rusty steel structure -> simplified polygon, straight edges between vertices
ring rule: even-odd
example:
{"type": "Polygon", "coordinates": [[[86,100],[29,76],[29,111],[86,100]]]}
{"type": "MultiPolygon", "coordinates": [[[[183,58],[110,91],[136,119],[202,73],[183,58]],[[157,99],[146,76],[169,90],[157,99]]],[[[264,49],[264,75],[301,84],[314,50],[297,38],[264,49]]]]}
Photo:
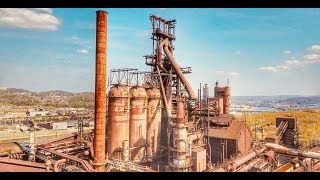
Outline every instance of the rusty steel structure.
{"type": "Polygon", "coordinates": [[[124,141],[129,141],[129,129],[130,107],[130,102],[128,86],[124,85],[114,85],[110,90],[108,96],[108,130],[107,145],[108,154],[111,158],[118,159],[121,157],[121,148],[124,141]]]}
{"type": "Polygon", "coordinates": [[[111,69],[109,79],[107,75],[107,68],[108,12],[99,10],[96,15],[95,104],[94,118],[89,115],[78,115],[68,116],[69,120],[78,120],[79,127],[78,132],[53,138],[41,143],[36,142],[36,122],[35,118],[6,119],[4,124],[25,123],[29,124],[29,143],[0,143],[0,171],[57,172],[155,172],[159,171],[178,172],[260,172],[273,171],[277,172],[290,171],[320,171],[320,151],[318,147],[308,151],[297,150],[297,120],[292,118],[277,118],[276,124],[277,130],[276,134],[277,138],[273,144],[266,139],[259,142],[254,141],[245,121],[237,121],[229,110],[230,104],[231,88],[228,81],[227,86],[222,87],[216,82],[214,89],[214,96],[210,97],[210,91],[207,83],[201,84],[196,96],[186,75],[192,72],[191,67],[181,67],[174,56],[174,49],[176,19],[168,20],[150,14],[151,25],[152,53],[145,56],[145,64],[150,66],[150,71],[140,71],[132,67],[127,68],[111,69]],[[94,131],[84,131],[82,119],[94,119],[94,131]],[[280,155],[285,155],[289,160],[280,166],[280,155]],[[286,146],[274,144],[279,142],[286,146]]]}
{"type": "Polygon", "coordinates": [[[278,153],[291,155],[305,158],[320,159],[320,153],[316,152],[306,151],[297,150],[297,149],[288,148],[284,146],[278,144],[270,143],[266,143],[265,145],[266,147],[271,149],[278,153]]]}
{"type": "Polygon", "coordinates": [[[147,94],[145,88],[137,86],[136,87],[132,87],[130,90],[130,121],[129,130],[130,128],[129,137],[129,143],[131,151],[131,160],[134,162],[138,162],[142,161],[145,157],[145,153],[147,129],[147,94]]]}
{"type": "Polygon", "coordinates": [[[94,116],[90,114],[86,114],[76,113],[75,114],[63,115],[49,115],[37,117],[32,117],[28,116],[22,117],[16,117],[4,118],[0,120],[0,126],[3,125],[26,124],[29,124],[30,122],[34,122],[38,124],[45,124],[53,122],[68,121],[88,120],[93,120],[94,116]]]}
{"type": "Polygon", "coordinates": [[[161,148],[161,97],[160,90],[157,88],[153,87],[146,90],[148,99],[147,106],[147,132],[146,136],[147,140],[146,153],[147,159],[152,162],[153,157],[155,157],[160,156],[161,148]]]}
{"type": "Polygon", "coordinates": [[[187,131],[185,124],[185,111],[184,102],[180,100],[178,101],[177,102],[177,122],[175,128],[174,126],[173,135],[173,140],[171,145],[170,143],[170,150],[173,155],[172,156],[172,162],[169,154],[169,161],[170,165],[174,171],[182,172],[187,171],[188,171],[191,165],[191,160],[190,162],[191,156],[190,154],[191,150],[191,144],[189,141],[187,131]]]}
{"type": "Polygon", "coordinates": [[[103,172],[105,163],[105,151],[106,145],[105,141],[106,133],[106,82],[107,75],[106,71],[107,67],[107,29],[108,13],[105,11],[97,10],[96,29],[96,67],[95,90],[95,120],[94,143],[94,166],[97,171],[103,172]]]}
{"type": "Polygon", "coordinates": [[[214,91],[214,97],[218,99],[219,99],[219,105],[221,109],[221,100],[223,105],[222,110],[220,114],[229,114],[230,105],[230,101],[231,89],[228,82],[228,85],[224,87],[220,87],[218,81],[216,81],[214,91]]]}

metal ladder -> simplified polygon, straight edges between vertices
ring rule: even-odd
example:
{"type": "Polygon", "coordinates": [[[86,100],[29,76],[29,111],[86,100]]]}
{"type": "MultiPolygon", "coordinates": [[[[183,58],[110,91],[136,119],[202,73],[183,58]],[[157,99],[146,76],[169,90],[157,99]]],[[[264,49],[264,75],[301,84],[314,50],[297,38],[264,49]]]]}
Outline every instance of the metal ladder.
{"type": "Polygon", "coordinates": [[[279,141],[280,141],[280,140],[282,137],[288,126],[288,121],[282,120],[277,129],[276,135],[279,141]]]}

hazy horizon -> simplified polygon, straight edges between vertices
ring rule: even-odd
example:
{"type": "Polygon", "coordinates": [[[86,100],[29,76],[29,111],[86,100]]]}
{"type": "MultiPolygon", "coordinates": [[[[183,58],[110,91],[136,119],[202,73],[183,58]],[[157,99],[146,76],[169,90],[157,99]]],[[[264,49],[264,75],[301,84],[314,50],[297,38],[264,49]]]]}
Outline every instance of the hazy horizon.
{"type": "MultiPolygon", "coordinates": [[[[40,90],[34,90],[22,88],[16,87],[0,87],[0,90],[4,90],[4,88],[8,88],[21,89],[27,90],[31,92],[41,92],[56,91],[60,91],[72,93],[94,93],[94,91],[69,91],[61,89],[56,89],[40,90]]],[[[271,95],[232,95],[231,93],[231,97],[262,97],[267,97],[284,96],[294,96],[307,97],[316,96],[320,96],[320,95],[307,95],[291,94],[287,94],[271,95]]],[[[210,97],[213,97],[213,93],[214,92],[210,93],[210,97]]]]}

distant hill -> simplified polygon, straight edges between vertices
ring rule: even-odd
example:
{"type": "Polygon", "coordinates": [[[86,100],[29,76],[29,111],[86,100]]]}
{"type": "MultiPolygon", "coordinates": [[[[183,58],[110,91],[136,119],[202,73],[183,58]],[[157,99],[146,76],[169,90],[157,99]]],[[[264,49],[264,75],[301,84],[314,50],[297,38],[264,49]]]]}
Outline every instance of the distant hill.
{"type": "Polygon", "coordinates": [[[11,93],[25,93],[23,92],[27,93],[31,91],[29,91],[24,89],[18,88],[6,88],[4,91],[11,93]]]}
{"type": "Polygon", "coordinates": [[[315,104],[320,103],[320,96],[311,96],[309,97],[299,97],[289,98],[284,100],[280,100],[277,102],[282,103],[297,104],[315,104]]]}
{"type": "Polygon", "coordinates": [[[77,93],[68,92],[60,90],[51,90],[53,91],[48,91],[40,92],[39,91],[38,96],[72,96],[77,93]]]}
{"type": "Polygon", "coordinates": [[[75,93],[59,90],[55,90],[39,92],[33,92],[28,90],[16,88],[8,88],[5,90],[0,90],[0,104],[7,105],[13,105],[22,106],[20,105],[28,106],[32,106],[39,105],[43,106],[64,107],[87,108],[92,109],[94,106],[94,93],[92,92],[75,93]]]}
{"type": "Polygon", "coordinates": [[[279,104],[288,105],[292,105],[306,107],[320,107],[320,96],[309,96],[289,95],[281,95],[279,96],[232,96],[231,99],[231,103],[234,104],[238,104],[253,105],[253,106],[258,104],[266,106],[267,105],[279,104]]]}

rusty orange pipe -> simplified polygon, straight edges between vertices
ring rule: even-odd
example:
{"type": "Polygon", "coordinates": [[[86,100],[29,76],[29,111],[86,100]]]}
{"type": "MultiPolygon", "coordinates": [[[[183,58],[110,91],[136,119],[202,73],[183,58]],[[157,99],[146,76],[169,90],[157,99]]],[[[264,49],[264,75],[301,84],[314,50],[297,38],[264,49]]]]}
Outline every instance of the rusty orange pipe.
{"type": "Polygon", "coordinates": [[[180,124],[184,124],[185,113],[184,110],[185,110],[184,108],[184,104],[181,100],[177,102],[177,123],[180,124]]]}
{"type": "Polygon", "coordinates": [[[106,58],[107,54],[106,55],[107,45],[107,20],[108,14],[106,11],[98,10],[96,16],[97,14],[96,25],[96,66],[95,89],[95,119],[94,142],[94,169],[100,172],[104,172],[105,170],[104,165],[105,167],[105,148],[106,126],[106,80],[107,76],[106,71],[106,62],[107,62],[106,58]]]}
{"type": "Polygon", "coordinates": [[[59,165],[66,162],[66,159],[61,159],[57,161],[54,163],[54,164],[53,168],[54,172],[60,172],[59,167],[59,165]]]}

